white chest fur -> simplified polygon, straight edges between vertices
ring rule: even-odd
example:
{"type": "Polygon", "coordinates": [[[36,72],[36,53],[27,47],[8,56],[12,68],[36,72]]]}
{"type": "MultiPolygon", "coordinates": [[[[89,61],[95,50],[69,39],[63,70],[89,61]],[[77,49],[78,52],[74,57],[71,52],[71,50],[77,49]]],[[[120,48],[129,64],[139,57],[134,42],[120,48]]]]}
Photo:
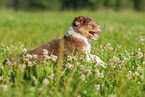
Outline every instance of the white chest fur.
{"type": "Polygon", "coordinates": [[[85,45],[87,46],[83,47],[83,51],[88,55],[90,53],[91,47],[90,40],[84,37],[80,34],[74,31],[72,25],[71,25],[67,31],[65,35],[68,36],[70,35],[78,39],[80,39],[85,40],[83,41],[87,44],[85,45]]]}

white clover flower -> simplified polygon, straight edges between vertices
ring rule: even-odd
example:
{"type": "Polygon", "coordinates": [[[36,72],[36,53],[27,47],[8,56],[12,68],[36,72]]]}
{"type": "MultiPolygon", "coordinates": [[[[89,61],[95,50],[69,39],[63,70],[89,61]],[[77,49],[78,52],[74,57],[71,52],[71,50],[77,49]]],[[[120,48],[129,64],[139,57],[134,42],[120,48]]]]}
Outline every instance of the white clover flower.
{"type": "Polygon", "coordinates": [[[95,87],[97,91],[100,90],[100,84],[96,84],[98,85],[95,85],[95,87]]]}
{"type": "Polygon", "coordinates": [[[56,74],[52,74],[48,76],[48,78],[53,79],[53,78],[55,75],[56,74]]]}
{"type": "Polygon", "coordinates": [[[142,58],[143,56],[143,55],[140,51],[138,54],[138,58],[142,58]]]}
{"type": "Polygon", "coordinates": [[[11,49],[7,46],[6,49],[8,51],[11,49]]]}
{"type": "Polygon", "coordinates": [[[99,71],[99,70],[96,69],[95,72],[97,74],[101,73],[99,71]]]}
{"type": "Polygon", "coordinates": [[[24,44],[21,44],[22,49],[24,46],[24,44]]]}
{"type": "Polygon", "coordinates": [[[51,91],[49,92],[51,96],[52,95],[55,94],[51,91]]]}
{"type": "Polygon", "coordinates": [[[40,86],[39,91],[43,91],[43,88],[41,87],[40,86]]]}
{"type": "Polygon", "coordinates": [[[136,73],[135,71],[135,75],[138,75],[137,71],[136,73]]]}
{"type": "Polygon", "coordinates": [[[11,72],[13,71],[9,70],[8,75],[11,75],[11,72]]]}
{"type": "Polygon", "coordinates": [[[20,65],[19,66],[20,69],[23,73],[25,70],[26,65],[24,64],[20,65]]]}
{"type": "Polygon", "coordinates": [[[113,68],[116,68],[116,66],[113,66],[113,68]]]}
{"type": "Polygon", "coordinates": [[[109,51],[110,49],[111,51],[115,49],[113,47],[109,47],[109,51]]]}
{"type": "Polygon", "coordinates": [[[115,56],[114,55],[112,61],[117,63],[121,62],[120,58],[118,58],[115,56]]]}
{"type": "Polygon", "coordinates": [[[43,60],[43,64],[47,64],[48,62],[49,61],[43,60]]]}
{"type": "Polygon", "coordinates": [[[57,58],[57,56],[53,55],[49,56],[51,57],[51,60],[56,62],[57,58]]]}
{"type": "Polygon", "coordinates": [[[12,82],[10,82],[10,86],[13,86],[15,84],[12,82]]]}
{"type": "Polygon", "coordinates": [[[24,63],[22,66],[21,64],[22,68],[23,68],[27,67],[26,66],[24,63]]]}
{"type": "Polygon", "coordinates": [[[141,68],[142,67],[137,67],[138,72],[141,68]]]}
{"type": "Polygon", "coordinates": [[[71,57],[75,60],[77,60],[76,56],[71,57]]]}
{"type": "Polygon", "coordinates": [[[137,70],[140,72],[138,73],[143,73],[143,69],[141,67],[137,67],[137,70]]]}
{"type": "Polygon", "coordinates": [[[23,50],[22,48],[22,51],[25,55],[27,51],[27,50],[25,47],[23,50]]]}
{"type": "Polygon", "coordinates": [[[31,56],[35,59],[37,59],[38,56],[35,54],[34,54],[31,56]]]}
{"type": "Polygon", "coordinates": [[[97,95],[98,95],[98,91],[95,91],[94,94],[97,95]]]}
{"type": "Polygon", "coordinates": [[[132,74],[135,78],[135,73],[133,73],[132,74]]]}
{"type": "Polygon", "coordinates": [[[74,67],[72,64],[68,63],[66,65],[67,68],[71,68],[74,67]]]}
{"type": "Polygon", "coordinates": [[[103,48],[103,45],[100,45],[100,48],[103,48]]]}
{"type": "Polygon", "coordinates": [[[29,60],[24,54],[22,57],[23,61],[28,62],[29,60]]]}
{"type": "Polygon", "coordinates": [[[52,74],[51,75],[51,76],[55,76],[55,73],[54,73],[52,74]]]}
{"type": "Polygon", "coordinates": [[[96,68],[100,66],[99,63],[96,63],[94,66],[94,68],[96,68]]]}
{"type": "Polygon", "coordinates": [[[34,92],[35,92],[35,88],[33,87],[32,87],[28,90],[34,92]]]}
{"type": "Polygon", "coordinates": [[[126,58],[124,55],[123,57],[125,61],[129,61],[129,58],[126,58]]]}
{"type": "Polygon", "coordinates": [[[84,68],[84,65],[80,65],[81,68],[84,68]]]}
{"type": "Polygon", "coordinates": [[[127,50],[124,50],[124,54],[127,54],[128,53],[127,50]]]}
{"type": "Polygon", "coordinates": [[[132,69],[134,70],[134,65],[132,65],[132,69]]]}
{"type": "Polygon", "coordinates": [[[53,79],[53,77],[52,76],[48,76],[48,78],[53,79]]]}
{"type": "Polygon", "coordinates": [[[3,79],[3,76],[0,76],[0,81],[4,80],[3,79]]]}
{"type": "Polygon", "coordinates": [[[9,46],[12,48],[14,48],[14,45],[9,46]]]}
{"type": "Polygon", "coordinates": [[[105,68],[106,68],[105,63],[104,62],[100,62],[99,65],[105,68]]]}
{"type": "Polygon", "coordinates": [[[17,65],[17,62],[13,62],[13,65],[17,65]]]}
{"type": "Polygon", "coordinates": [[[138,54],[138,52],[139,54],[141,50],[142,49],[138,48],[136,53],[138,54]]]}
{"type": "Polygon", "coordinates": [[[84,94],[87,94],[87,91],[85,89],[84,94]]]}
{"type": "Polygon", "coordinates": [[[33,66],[33,63],[30,61],[28,61],[28,66],[33,66]]]}
{"type": "Polygon", "coordinates": [[[145,40],[143,39],[138,40],[141,42],[142,42],[145,40]]]}
{"type": "MultiPolygon", "coordinates": [[[[16,48],[15,46],[15,50],[18,50],[17,46],[16,48]]],[[[24,52],[24,54],[25,54],[25,53],[24,52]]]]}
{"type": "Polygon", "coordinates": [[[48,50],[47,49],[43,49],[43,52],[48,52],[48,50]]]}
{"type": "Polygon", "coordinates": [[[86,67],[91,69],[93,67],[91,66],[86,67]]]}
{"type": "Polygon", "coordinates": [[[44,59],[47,60],[51,59],[52,58],[48,55],[44,55],[44,59]]]}
{"type": "Polygon", "coordinates": [[[107,43],[106,47],[108,47],[112,44],[109,43],[107,43]]]}
{"type": "Polygon", "coordinates": [[[119,69],[121,69],[122,68],[119,64],[119,69]]]}
{"type": "Polygon", "coordinates": [[[32,55],[30,54],[26,54],[26,56],[28,59],[32,59],[32,55]]]}
{"type": "Polygon", "coordinates": [[[111,94],[107,97],[118,97],[117,94],[111,94]]]}
{"type": "Polygon", "coordinates": [[[2,46],[5,47],[5,45],[1,43],[2,46]]]}
{"type": "Polygon", "coordinates": [[[43,55],[48,55],[48,52],[43,52],[43,55]]]}
{"type": "Polygon", "coordinates": [[[5,63],[8,65],[13,65],[9,60],[5,63]]]}
{"type": "Polygon", "coordinates": [[[43,79],[42,83],[45,87],[46,86],[49,84],[49,81],[46,77],[45,79],[43,79]]]}
{"type": "Polygon", "coordinates": [[[100,78],[104,78],[104,74],[102,73],[100,73],[99,76],[100,78]]]}
{"type": "Polygon", "coordinates": [[[43,49],[43,55],[48,55],[48,50],[47,49],[43,49]]]}
{"type": "Polygon", "coordinates": [[[78,78],[83,81],[85,80],[85,75],[83,74],[78,78]]]}
{"type": "Polygon", "coordinates": [[[38,81],[35,76],[30,77],[34,80],[34,84],[37,85],[38,83],[38,81]]]}
{"type": "Polygon", "coordinates": [[[145,63],[145,62],[143,62],[142,64],[144,67],[145,63]]]}
{"type": "Polygon", "coordinates": [[[79,97],[81,97],[81,95],[76,96],[79,97]]]}
{"type": "Polygon", "coordinates": [[[134,52],[132,52],[131,55],[134,55],[134,52]]]}
{"type": "Polygon", "coordinates": [[[6,85],[2,85],[3,91],[7,92],[6,91],[8,90],[8,86],[6,85]]]}
{"type": "Polygon", "coordinates": [[[105,85],[106,84],[102,83],[101,87],[104,87],[105,85]]]}
{"type": "Polygon", "coordinates": [[[128,79],[130,79],[130,76],[128,75],[123,75],[128,79]]]}
{"type": "Polygon", "coordinates": [[[0,64],[0,68],[2,71],[4,67],[1,65],[0,64]]]}
{"type": "Polygon", "coordinates": [[[132,72],[129,72],[128,75],[131,79],[132,76],[132,72]]]}
{"type": "Polygon", "coordinates": [[[67,61],[71,61],[72,60],[72,56],[67,56],[67,61]]]}
{"type": "Polygon", "coordinates": [[[101,52],[104,52],[104,49],[101,49],[101,52]]]}
{"type": "Polygon", "coordinates": [[[144,78],[144,76],[142,74],[140,77],[141,82],[144,78]]]}
{"type": "Polygon", "coordinates": [[[113,88],[113,85],[110,85],[111,88],[113,88]]]}
{"type": "Polygon", "coordinates": [[[118,45],[116,46],[118,49],[122,47],[121,45],[118,45]]]}
{"type": "Polygon", "coordinates": [[[88,71],[88,75],[89,74],[93,73],[90,71],[93,69],[88,69],[85,71],[88,71]]]}
{"type": "Polygon", "coordinates": [[[81,59],[84,63],[85,59],[84,55],[81,55],[80,57],[80,61],[81,59]]]}

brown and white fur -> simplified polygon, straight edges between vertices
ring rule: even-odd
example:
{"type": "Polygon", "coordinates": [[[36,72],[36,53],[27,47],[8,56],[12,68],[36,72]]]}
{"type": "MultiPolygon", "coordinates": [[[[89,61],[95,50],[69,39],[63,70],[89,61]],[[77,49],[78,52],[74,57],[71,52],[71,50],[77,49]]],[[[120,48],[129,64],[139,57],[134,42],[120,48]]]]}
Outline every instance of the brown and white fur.
{"type": "MultiPolygon", "coordinates": [[[[34,54],[38,56],[37,61],[38,63],[42,60],[44,59],[43,53],[43,49],[49,50],[48,51],[48,52],[54,55],[59,56],[60,48],[61,45],[63,45],[63,56],[66,57],[67,57],[68,54],[74,54],[72,55],[81,54],[86,55],[87,61],[96,60],[103,63],[99,57],[95,57],[97,58],[95,60],[94,57],[90,57],[93,56],[90,54],[91,48],[90,39],[98,40],[98,35],[94,33],[97,32],[101,32],[103,28],[95,24],[95,22],[92,17],[88,16],[78,16],[80,17],[76,17],[71,24],[66,33],[62,39],[54,39],[51,41],[33,50],[27,51],[26,54],[29,54],[33,55],[34,54]]],[[[7,58],[11,61],[21,62],[19,61],[21,61],[24,54],[22,53],[22,54],[18,56],[14,56],[7,58]]],[[[7,61],[6,59],[4,63],[7,61]]]]}

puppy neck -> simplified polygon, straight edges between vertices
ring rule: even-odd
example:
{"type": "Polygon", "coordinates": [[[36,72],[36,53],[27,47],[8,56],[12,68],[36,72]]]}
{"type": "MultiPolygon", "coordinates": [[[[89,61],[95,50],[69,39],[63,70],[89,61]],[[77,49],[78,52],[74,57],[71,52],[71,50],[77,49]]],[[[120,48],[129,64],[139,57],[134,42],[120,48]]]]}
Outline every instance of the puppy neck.
{"type": "Polygon", "coordinates": [[[90,39],[84,37],[80,34],[74,31],[73,27],[71,26],[73,25],[70,25],[65,35],[66,36],[71,36],[75,38],[84,40],[87,45],[91,44],[90,43],[90,39]]]}

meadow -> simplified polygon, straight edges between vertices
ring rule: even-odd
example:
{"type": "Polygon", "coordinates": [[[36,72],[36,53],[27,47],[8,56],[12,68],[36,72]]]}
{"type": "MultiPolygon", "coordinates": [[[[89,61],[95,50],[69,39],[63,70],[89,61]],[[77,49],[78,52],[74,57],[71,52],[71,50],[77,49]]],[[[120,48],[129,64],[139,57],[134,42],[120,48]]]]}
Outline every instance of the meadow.
{"type": "Polygon", "coordinates": [[[44,97],[52,97],[50,96],[59,97],[121,97],[143,97],[145,94],[145,72],[144,74],[145,68],[145,54],[145,13],[141,12],[123,11],[119,12],[109,11],[81,11],[73,12],[75,11],[53,12],[22,12],[4,11],[0,10],[0,97],[38,97],[36,96],[44,97]],[[36,64],[32,62],[30,64],[22,63],[11,63],[3,66],[3,62],[7,57],[21,54],[25,49],[30,50],[35,48],[46,43],[54,38],[59,39],[63,37],[74,18],[81,15],[83,16],[88,15],[93,17],[97,24],[101,26],[103,31],[96,34],[100,35],[98,40],[91,40],[92,45],[91,49],[92,51],[91,53],[100,57],[107,65],[103,66],[94,61],[95,62],[90,63],[85,61],[84,57],[77,57],[71,56],[66,60],[62,62],[58,65],[56,65],[56,60],[54,60],[40,64],[36,64]]]}

